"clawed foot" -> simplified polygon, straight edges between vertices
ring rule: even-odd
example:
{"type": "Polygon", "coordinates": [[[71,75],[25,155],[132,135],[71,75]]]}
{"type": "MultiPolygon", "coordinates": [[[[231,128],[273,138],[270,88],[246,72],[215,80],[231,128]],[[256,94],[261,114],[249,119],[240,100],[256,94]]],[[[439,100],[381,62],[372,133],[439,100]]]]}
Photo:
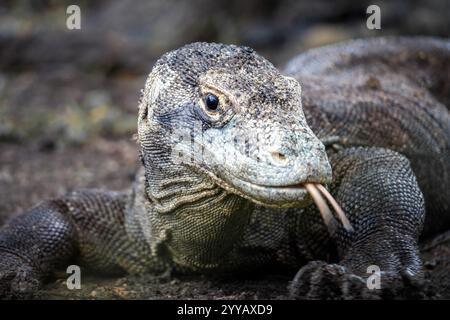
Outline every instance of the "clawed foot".
{"type": "Polygon", "coordinates": [[[295,299],[388,299],[403,298],[414,299],[423,298],[423,294],[421,289],[422,283],[415,277],[407,273],[380,272],[379,277],[379,289],[373,279],[369,279],[370,274],[365,277],[358,276],[349,271],[347,267],[337,264],[328,264],[322,261],[312,261],[299,270],[289,287],[290,296],[295,299]]]}

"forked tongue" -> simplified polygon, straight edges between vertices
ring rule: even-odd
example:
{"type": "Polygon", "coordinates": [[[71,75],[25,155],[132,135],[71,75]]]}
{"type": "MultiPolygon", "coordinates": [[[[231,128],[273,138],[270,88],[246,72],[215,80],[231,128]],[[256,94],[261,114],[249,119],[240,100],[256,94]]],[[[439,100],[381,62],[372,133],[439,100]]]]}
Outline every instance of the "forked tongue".
{"type": "Polygon", "coordinates": [[[311,196],[318,208],[320,212],[326,226],[331,234],[335,233],[337,226],[337,222],[323,196],[326,198],[334,209],[337,215],[345,230],[349,232],[353,232],[353,228],[350,223],[348,219],[342,209],[330,193],[326,189],[325,187],[320,184],[316,183],[305,183],[304,186],[307,190],[311,196]]]}

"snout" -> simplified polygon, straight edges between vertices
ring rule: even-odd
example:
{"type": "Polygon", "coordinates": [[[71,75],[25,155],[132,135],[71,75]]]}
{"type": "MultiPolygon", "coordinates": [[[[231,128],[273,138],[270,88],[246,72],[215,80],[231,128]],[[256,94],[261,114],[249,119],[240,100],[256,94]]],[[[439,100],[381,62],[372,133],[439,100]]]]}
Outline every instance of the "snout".
{"type": "Polygon", "coordinates": [[[244,197],[264,206],[281,207],[289,207],[307,205],[310,199],[307,191],[303,185],[310,182],[324,184],[330,183],[332,179],[331,167],[323,144],[311,131],[302,129],[298,131],[276,130],[270,130],[265,140],[260,138],[255,142],[248,142],[242,145],[234,144],[231,150],[228,143],[221,141],[221,152],[227,159],[215,168],[216,175],[228,184],[231,190],[244,197]]]}
{"type": "MultiPolygon", "coordinates": [[[[250,167],[245,170],[247,179],[240,177],[251,183],[264,186],[286,186],[297,185],[308,182],[327,183],[331,183],[331,168],[323,143],[310,131],[303,131],[301,132],[286,132],[272,133],[271,138],[268,142],[262,143],[253,156],[252,160],[258,159],[260,161],[249,161],[250,167]]],[[[248,157],[252,157],[251,153],[248,157]]]]}

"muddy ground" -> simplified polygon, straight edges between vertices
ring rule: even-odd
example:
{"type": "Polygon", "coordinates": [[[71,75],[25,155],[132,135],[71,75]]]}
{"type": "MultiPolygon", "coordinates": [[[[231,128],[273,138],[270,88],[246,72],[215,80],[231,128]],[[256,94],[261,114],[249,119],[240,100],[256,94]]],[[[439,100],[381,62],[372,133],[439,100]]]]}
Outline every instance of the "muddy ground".
{"type": "MultiPolygon", "coordinates": [[[[69,1],[70,5],[78,2],[85,15],[81,31],[65,30],[65,6],[58,1],[37,1],[3,1],[0,5],[0,226],[9,217],[30,207],[43,199],[62,195],[72,189],[83,187],[105,188],[119,190],[129,187],[137,166],[137,147],[133,137],[136,130],[136,111],[139,92],[156,58],[166,51],[193,41],[215,41],[250,45],[281,67],[289,57],[308,48],[351,38],[397,34],[408,35],[416,34],[449,37],[448,22],[448,2],[439,0],[425,1],[380,1],[383,15],[383,30],[372,33],[365,28],[365,8],[369,2],[339,1],[328,2],[322,1],[245,1],[215,1],[197,0],[175,5],[174,1],[95,1],[69,1]]],[[[210,299],[287,299],[286,286],[293,275],[240,276],[226,279],[208,278],[200,276],[163,278],[148,276],[141,278],[126,277],[104,278],[83,273],[82,290],[69,291],[65,285],[65,274],[60,274],[60,279],[49,283],[36,298],[59,299],[161,299],[187,298],[210,299]]],[[[430,248],[423,252],[426,270],[426,298],[450,298],[450,242],[443,241],[441,245],[430,248]]]]}

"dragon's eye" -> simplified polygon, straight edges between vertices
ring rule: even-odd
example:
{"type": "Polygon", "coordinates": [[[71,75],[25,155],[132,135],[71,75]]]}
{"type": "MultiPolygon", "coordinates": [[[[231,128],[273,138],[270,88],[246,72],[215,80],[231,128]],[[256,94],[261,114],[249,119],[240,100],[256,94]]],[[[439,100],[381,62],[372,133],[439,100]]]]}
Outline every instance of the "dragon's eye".
{"type": "Polygon", "coordinates": [[[219,98],[215,95],[210,93],[206,95],[205,101],[205,105],[208,111],[214,112],[218,110],[219,104],[219,98]]]}

